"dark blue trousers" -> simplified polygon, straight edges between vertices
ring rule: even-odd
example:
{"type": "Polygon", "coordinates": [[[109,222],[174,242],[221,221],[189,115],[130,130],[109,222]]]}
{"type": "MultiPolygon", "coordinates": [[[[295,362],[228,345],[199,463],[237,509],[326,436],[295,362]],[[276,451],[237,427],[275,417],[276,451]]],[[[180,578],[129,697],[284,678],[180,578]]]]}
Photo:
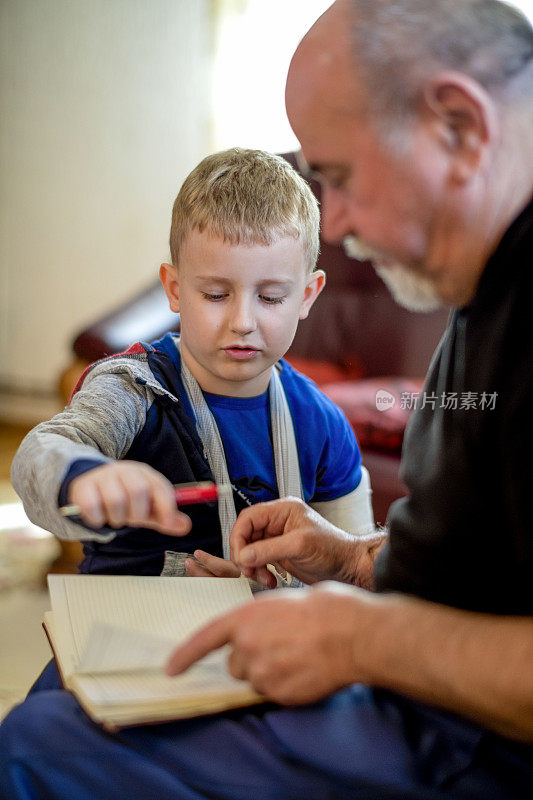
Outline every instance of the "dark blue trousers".
{"type": "Polygon", "coordinates": [[[120,797],[129,800],[198,800],[202,798],[233,800],[355,800],[436,800],[446,798],[492,800],[533,797],[533,749],[504,740],[458,717],[422,705],[393,694],[355,685],[318,704],[290,709],[254,709],[168,724],[127,729],[108,735],[86,717],[71,695],[58,688],[54,668],[49,666],[24,703],[12,711],[0,728],[0,798],[7,800],[101,800],[120,797]]]}

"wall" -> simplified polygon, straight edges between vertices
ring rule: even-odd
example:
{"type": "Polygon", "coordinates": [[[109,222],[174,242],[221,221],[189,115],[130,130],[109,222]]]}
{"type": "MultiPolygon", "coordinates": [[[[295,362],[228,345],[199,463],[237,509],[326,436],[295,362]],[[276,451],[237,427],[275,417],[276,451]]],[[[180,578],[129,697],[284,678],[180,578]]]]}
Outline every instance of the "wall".
{"type": "Polygon", "coordinates": [[[71,338],[80,328],[148,283],[167,254],[171,206],[179,185],[192,166],[209,150],[209,62],[210,32],[209,0],[2,0],[0,7],[0,104],[0,384],[43,391],[51,390],[69,358],[71,338]]]}

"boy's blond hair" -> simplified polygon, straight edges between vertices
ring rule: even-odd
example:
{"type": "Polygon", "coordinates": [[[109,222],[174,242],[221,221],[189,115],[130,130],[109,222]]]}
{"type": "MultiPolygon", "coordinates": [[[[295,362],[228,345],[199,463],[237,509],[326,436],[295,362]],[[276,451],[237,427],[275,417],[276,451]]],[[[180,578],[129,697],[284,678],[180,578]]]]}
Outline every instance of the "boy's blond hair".
{"type": "Polygon", "coordinates": [[[180,250],[187,234],[192,229],[205,230],[231,244],[255,244],[270,245],[278,236],[291,236],[302,241],[308,272],[315,270],[319,249],[319,216],[318,203],[306,181],[281,157],[257,150],[234,148],[205,157],[186,178],[174,203],[170,236],[171,263],[178,267],[180,250]]]}

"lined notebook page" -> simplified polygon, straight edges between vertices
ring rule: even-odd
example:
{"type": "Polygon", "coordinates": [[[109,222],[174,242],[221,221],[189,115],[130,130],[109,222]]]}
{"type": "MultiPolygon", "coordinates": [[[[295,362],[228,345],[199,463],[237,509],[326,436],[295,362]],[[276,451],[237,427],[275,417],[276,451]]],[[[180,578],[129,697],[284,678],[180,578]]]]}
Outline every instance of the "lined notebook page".
{"type": "Polygon", "coordinates": [[[185,578],[130,576],[50,575],[48,580],[56,630],[70,631],[72,664],[77,665],[84,651],[93,627],[99,623],[121,627],[127,630],[173,640],[177,645],[204,624],[232,608],[250,600],[252,596],[248,581],[243,578],[185,578]]]}
{"type": "Polygon", "coordinates": [[[202,695],[204,699],[225,692],[243,693],[248,691],[247,685],[229,675],[225,666],[229,650],[225,647],[209,654],[183,674],[175,677],[169,677],[161,673],[118,673],[101,675],[76,675],[75,684],[92,703],[102,706],[124,704],[155,703],[164,700],[168,701],[178,698],[185,709],[187,695],[192,696],[202,695]]]}
{"type": "Polygon", "coordinates": [[[165,638],[148,633],[143,633],[104,623],[97,623],[90,631],[88,640],[77,666],[77,673],[93,674],[104,672],[162,669],[168,658],[177,645],[174,638],[165,638]]]}

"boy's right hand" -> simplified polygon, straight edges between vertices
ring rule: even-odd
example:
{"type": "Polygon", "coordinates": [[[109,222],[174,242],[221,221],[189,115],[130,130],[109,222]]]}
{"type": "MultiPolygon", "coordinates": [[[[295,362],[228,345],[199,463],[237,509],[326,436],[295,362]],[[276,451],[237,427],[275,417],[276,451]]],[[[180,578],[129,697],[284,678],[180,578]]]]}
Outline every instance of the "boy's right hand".
{"type": "Polygon", "coordinates": [[[79,506],[83,520],[91,527],[98,528],[108,525],[114,528],[129,527],[142,527],[154,529],[163,534],[182,536],[190,531],[192,522],[188,516],[178,511],[172,484],[160,473],[146,464],[133,461],[117,461],[94,468],[72,480],[68,490],[68,502],[79,506]]]}

